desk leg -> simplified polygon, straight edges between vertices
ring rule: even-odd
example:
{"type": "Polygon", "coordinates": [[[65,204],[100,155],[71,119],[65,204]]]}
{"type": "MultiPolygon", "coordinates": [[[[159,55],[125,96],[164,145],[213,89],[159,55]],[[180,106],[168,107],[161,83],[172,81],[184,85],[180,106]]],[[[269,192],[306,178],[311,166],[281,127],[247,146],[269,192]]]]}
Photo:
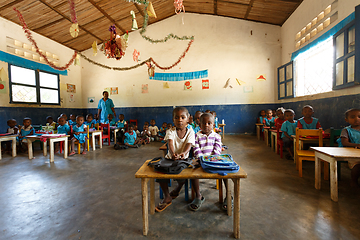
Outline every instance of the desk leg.
{"type": "Polygon", "coordinates": [[[33,158],[33,154],[32,141],[29,139],[27,139],[28,147],[29,160],[32,160],[33,158]]]}
{"type": "Polygon", "coordinates": [[[257,135],[257,139],[260,140],[260,126],[257,125],[256,128],[257,135]]]}
{"type": "Polygon", "coordinates": [[[147,235],[149,227],[148,218],[148,183],[149,179],[147,178],[141,178],[142,199],[142,207],[143,225],[143,235],[147,235]]]}
{"type": "Polygon", "coordinates": [[[16,157],[16,139],[12,140],[12,156],[15,157],[16,157]]]}
{"type": "Polygon", "coordinates": [[[334,202],[338,202],[338,191],[337,166],[337,161],[333,160],[330,163],[330,186],[331,198],[334,202]]]}
{"type": "Polygon", "coordinates": [[[224,140],[225,127],[224,125],[223,127],[223,132],[222,136],[223,134],[223,138],[224,140]]]}
{"type": "Polygon", "coordinates": [[[233,223],[233,227],[234,235],[236,239],[240,239],[240,180],[238,177],[237,179],[233,179],[234,185],[234,210],[233,223]]]}
{"type": "Polygon", "coordinates": [[[0,160],[2,159],[1,150],[2,152],[1,145],[1,140],[0,143],[0,160]]]}
{"type": "Polygon", "coordinates": [[[44,143],[43,141],[43,155],[46,156],[47,156],[47,139],[44,143]]]}
{"type": "Polygon", "coordinates": [[[102,147],[102,132],[99,137],[99,144],[101,150],[102,147]]]}
{"type": "Polygon", "coordinates": [[[96,135],[92,134],[92,143],[93,151],[95,151],[95,136],[96,135]]]}
{"type": "Polygon", "coordinates": [[[150,214],[155,214],[155,178],[154,180],[153,178],[149,180],[150,182],[150,214]]]}
{"type": "Polygon", "coordinates": [[[54,143],[53,139],[50,139],[49,141],[50,147],[49,145],[50,157],[50,162],[54,162],[54,143]]]}
{"type": "Polygon", "coordinates": [[[224,179],[225,181],[226,192],[227,206],[227,215],[230,216],[232,215],[232,211],[231,196],[231,191],[229,186],[229,182],[228,179],[224,179]]]}
{"type": "Polygon", "coordinates": [[[66,137],[64,141],[65,142],[64,145],[64,158],[66,159],[68,156],[68,138],[66,137]]]}
{"type": "Polygon", "coordinates": [[[277,148],[277,132],[274,136],[274,146],[273,144],[274,152],[278,151],[276,150],[277,148]]]}
{"type": "Polygon", "coordinates": [[[222,205],[223,201],[223,190],[222,181],[223,183],[222,179],[217,179],[217,180],[219,184],[219,203],[221,203],[222,205]]]}
{"type": "Polygon", "coordinates": [[[297,157],[296,150],[296,140],[297,139],[293,138],[293,144],[294,158],[294,162],[296,165],[296,170],[297,168],[297,159],[296,155],[297,157]]]}
{"type": "Polygon", "coordinates": [[[274,149],[275,149],[274,144],[274,137],[272,133],[271,133],[270,137],[271,135],[271,148],[274,149]]]}
{"type": "Polygon", "coordinates": [[[316,154],[315,152],[315,188],[319,190],[320,188],[321,190],[321,162],[320,160],[316,154]]]}

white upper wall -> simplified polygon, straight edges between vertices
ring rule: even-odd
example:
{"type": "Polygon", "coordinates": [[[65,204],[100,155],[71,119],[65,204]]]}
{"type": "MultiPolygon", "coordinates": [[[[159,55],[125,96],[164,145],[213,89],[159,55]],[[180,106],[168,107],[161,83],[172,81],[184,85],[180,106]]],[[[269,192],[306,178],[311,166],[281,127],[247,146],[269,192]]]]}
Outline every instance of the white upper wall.
{"type": "MultiPolygon", "coordinates": [[[[146,34],[154,39],[161,39],[171,33],[181,36],[185,35],[189,36],[194,35],[196,39],[182,62],[171,70],[165,71],[155,68],[156,72],[176,73],[198,71],[208,69],[210,84],[210,90],[201,90],[201,79],[192,79],[193,91],[184,91],[184,81],[178,82],[169,82],[170,89],[163,89],[163,81],[149,80],[146,65],[129,71],[118,71],[108,70],[94,65],[81,58],[83,97],[84,107],[97,107],[97,103],[101,96],[103,90],[108,87],[118,87],[120,94],[110,96],[113,100],[116,107],[137,107],[160,106],[187,105],[230,104],[273,103],[276,95],[276,68],[281,64],[280,33],[280,27],[271,25],[223,17],[185,13],[177,15],[149,26],[146,34]],[[141,93],[141,84],[148,84],[149,93],[141,93]],[[266,75],[267,81],[257,82],[256,77],[261,74],[266,75]],[[253,93],[244,93],[244,86],[253,87],[253,93]],[[233,88],[223,88],[228,78],[233,88]],[[247,83],[240,86],[236,83],[236,78],[247,83]],[[88,97],[95,97],[95,103],[88,103],[88,97]]],[[[124,56],[121,60],[107,59],[101,51],[94,58],[91,48],[83,53],[93,60],[109,66],[128,67],[136,64],[133,60],[133,49],[139,50],[141,61],[152,57],[160,66],[168,66],[174,63],[187,47],[189,41],[182,41],[170,40],[165,43],[152,44],[141,37],[139,30],[129,34],[129,45],[124,56]]]]}
{"type": "MultiPolygon", "coordinates": [[[[82,84],[81,83],[81,68],[78,66],[71,65],[68,70],[68,75],[66,76],[60,75],[60,85],[61,89],[60,96],[63,100],[61,107],[66,108],[79,108],[83,107],[81,91],[82,84]],[[75,98],[75,102],[69,102],[69,94],[66,90],[66,83],[75,84],[77,89],[76,93],[74,94],[75,98]]],[[[48,51],[55,54],[59,56],[60,60],[60,66],[65,65],[71,58],[74,51],[54,41],[36,33],[32,32],[33,37],[37,43],[39,48],[45,51],[48,51]]],[[[31,44],[28,40],[21,26],[0,17],[0,30],[1,34],[0,39],[0,50],[6,52],[7,50],[6,36],[7,36],[22,42],[25,43],[31,44]]],[[[0,106],[5,107],[39,107],[39,105],[33,104],[10,104],[9,91],[8,84],[7,87],[7,94],[0,94],[0,106]]],[[[0,61],[0,69],[4,68],[8,74],[8,63],[0,61]]],[[[48,105],[41,105],[41,107],[60,107],[60,106],[48,105]]],[[[69,26],[70,29],[70,23],[69,26]]]]}

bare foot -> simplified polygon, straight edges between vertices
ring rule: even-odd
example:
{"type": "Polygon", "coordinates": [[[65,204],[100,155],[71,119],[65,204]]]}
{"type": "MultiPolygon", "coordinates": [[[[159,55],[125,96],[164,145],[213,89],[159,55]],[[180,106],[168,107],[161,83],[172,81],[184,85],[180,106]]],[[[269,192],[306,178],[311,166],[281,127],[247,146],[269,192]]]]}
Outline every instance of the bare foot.
{"type": "Polygon", "coordinates": [[[86,152],[84,151],[80,154],[86,155],[86,152]]]}

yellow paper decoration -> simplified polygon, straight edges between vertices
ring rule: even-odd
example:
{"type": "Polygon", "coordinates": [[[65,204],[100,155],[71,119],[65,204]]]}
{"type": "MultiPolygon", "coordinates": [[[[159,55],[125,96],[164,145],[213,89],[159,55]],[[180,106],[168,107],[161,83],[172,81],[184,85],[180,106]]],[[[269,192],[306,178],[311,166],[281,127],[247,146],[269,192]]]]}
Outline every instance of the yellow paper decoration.
{"type": "Polygon", "coordinates": [[[6,72],[4,68],[1,68],[0,73],[0,80],[3,81],[7,81],[8,79],[7,73],[6,72]]]}
{"type": "Polygon", "coordinates": [[[163,82],[163,88],[166,89],[170,88],[169,83],[167,82],[163,82]]]}
{"type": "Polygon", "coordinates": [[[93,56],[96,56],[97,54],[97,41],[94,41],[92,45],[93,52],[93,56]]]}
{"type": "Polygon", "coordinates": [[[237,83],[240,85],[242,85],[246,83],[246,82],[243,81],[236,78],[237,83]]]}
{"type": "Polygon", "coordinates": [[[71,25],[70,30],[69,30],[72,37],[75,38],[78,36],[79,32],[79,28],[77,23],[75,23],[71,25]]]}
{"type": "Polygon", "coordinates": [[[155,11],[151,2],[150,2],[148,6],[147,11],[148,15],[151,17],[157,18],[155,11]]]}

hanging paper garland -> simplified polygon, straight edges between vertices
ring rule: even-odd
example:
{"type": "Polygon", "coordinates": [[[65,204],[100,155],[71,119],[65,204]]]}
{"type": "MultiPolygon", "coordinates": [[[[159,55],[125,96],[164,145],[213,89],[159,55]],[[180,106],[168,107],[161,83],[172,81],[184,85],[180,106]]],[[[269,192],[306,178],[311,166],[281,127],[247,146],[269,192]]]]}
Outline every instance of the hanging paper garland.
{"type": "Polygon", "coordinates": [[[29,29],[28,28],[26,23],[21,13],[14,7],[14,9],[17,13],[18,17],[20,21],[23,26],[23,29],[28,39],[32,44],[35,48],[37,53],[42,57],[43,57],[47,64],[53,68],[59,70],[66,70],[73,62],[77,55],[77,53],[75,50],[72,57],[68,63],[64,66],[63,67],[59,67],[55,66],[51,61],[50,62],[46,55],[43,54],[39,49],[36,42],[35,41],[32,37],[32,35],[29,29]]]}
{"type": "Polygon", "coordinates": [[[113,25],[109,27],[110,35],[110,40],[104,42],[102,46],[102,50],[107,58],[114,58],[118,60],[120,60],[125,54],[126,49],[128,45],[128,33],[126,33],[122,36],[116,35],[116,29],[115,25],[113,25]]]}
{"type": "Polygon", "coordinates": [[[136,63],[137,62],[139,61],[138,57],[139,59],[140,52],[139,52],[135,49],[134,50],[133,55],[133,59],[136,63]]]}
{"type": "Polygon", "coordinates": [[[73,38],[75,38],[77,37],[79,33],[79,29],[76,15],[75,6],[74,0],[68,0],[70,8],[71,21],[73,22],[69,30],[70,34],[73,38]]]}
{"type": "Polygon", "coordinates": [[[74,38],[76,38],[78,36],[79,32],[79,28],[77,23],[73,23],[75,24],[71,24],[73,25],[71,26],[69,31],[71,36],[74,38]]]}
{"type": "Polygon", "coordinates": [[[183,4],[183,0],[174,0],[175,13],[178,14],[182,12],[182,10],[185,14],[185,8],[183,4]]]}

